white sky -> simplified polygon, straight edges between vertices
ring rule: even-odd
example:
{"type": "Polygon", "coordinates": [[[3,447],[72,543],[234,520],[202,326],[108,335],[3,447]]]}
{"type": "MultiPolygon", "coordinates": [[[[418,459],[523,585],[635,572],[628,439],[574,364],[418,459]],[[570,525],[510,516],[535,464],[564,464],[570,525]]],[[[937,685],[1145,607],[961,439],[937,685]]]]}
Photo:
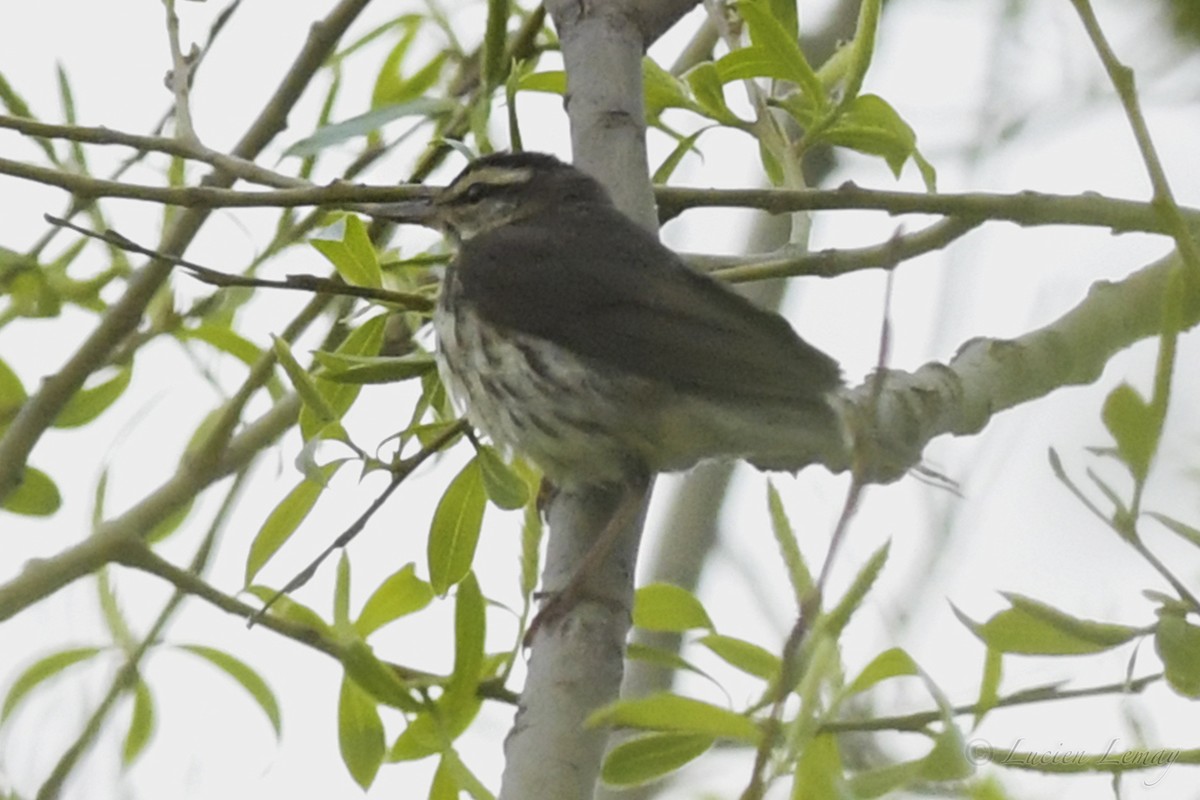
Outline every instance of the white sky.
{"type": "MultiPolygon", "coordinates": [[[[891,538],[893,558],[846,640],[844,658],[852,671],[893,643],[906,647],[956,703],[974,699],[983,648],[953,617],[948,601],[980,620],[1002,607],[999,590],[1029,594],[1083,616],[1136,624],[1152,622],[1139,590],[1160,582],[1052,479],[1044,454],[1054,446],[1076,477],[1089,465],[1116,481],[1119,472],[1082,449],[1108,443],[1098,419],[1104,393],[1123,379],[1147,391],[1155,347],[1144,344],[1115,358],[1098,386],[1067,391],[998,417],[980,438],[933,442],[926,457],[963,485],[963,500],[909,481],[871,491],[835,574],[835,591],[845,586],[866,553],[891,538]]],[[[942,190],[1094,192],[1145,199],[1148,186],[1131,138],[1067,3],[1040,5],[1021,22],[1003,23],[999,4],[909,0],[886,18],[868,88],[886,97],[917,131],[924,152],[938,167],[942,190]],[[1019,137],[1001,145],[987,137],[1015,122],[1027,123],[1019,137]]],[[[215,798],[353,796],[357,791],[337,758],[335,719],[338,666],[328,659],[193,601],[167,635],[170,641],[195,641],[226,648],[261,670],[278,694],[285,718],[281,745],[238,687],[187,655],[160,652],[143,671],[160,701],[157,737],[139,764],[118,778],[115,755],[128,712],[119,713],[67,795],[93,798],[98,785],[131,797],[215,798]]],[[[939,254],[902,266],[896,283],[893,363],[906,370],[949,355],[971,336],[1013,336],[1050,321],[1078,302],[1094,280],[1123,276],[1167,250],[1163,240],[1105,233],[992,225],[939,254]]],[[[72,492],[61,513],[47,522],[4,516],[0,583],[14,576],[27,559],[52,555],[87,534],[91,490],[103,465],[111,469],[109,512],[123,510],[172,468],[198,420],[217,398],[199,379],[179,372],[179,349],[163,341],[143,353],[127,400],[86,429],[48,433],[32,458],[72,492]]],[[[60,62],[72,80],[81,124],[146,131],[171,101],[161,82],[169,61],[158,3],[25,3],[0,24],[0,70],[44,119],[57,120],[54,68],[60,62]]],[[[247,2],[205,65],[193,99],[198,132],[210,147],[228,148],[255,112],[326,3],[296,0],[286,5],[247,2]]],[[[719,628],[775,649],[790,620],[787,590],[766,522],[763,477],[747,469],[723,520],[726,552],[704,575],[702,594],[719,628]],[[755,603],[756,591],[775,599],[768,615],[755,603]]],[[[1160,687],[1142,701],[1085,703],[994,713],[977,735],[999,747],[1095,751],[1136,746],[1134,719],[1151,745],[1195,746],[1200,714],[1160,687]]],[[[1194,82],[1196,59],[1160,41],[1147,7],[1101,2],[1100,15],[1120,55],[1138,70],[1152,130],[1181,203],[1200,204],[1195,138],[1200,119],[1194,82]]],[[[101,670],[80,670],[33,698],[0,733],[0,785],[32,795],[107,685],[101,670]]],[[[802,335],[841,361],[854,382],[874,364],[883,280],[867,273],[833,281],[798,281],[787,312],[802,335]]],[[[401,491],[352,549],[357,604],[380,579],[408,561],[422,562],[432,502],[466,455],[460,451],[401,491]]],[[[35,657],[62,646],[103,641],[92,583],[83,581],[0,627],[0,688],[35,657]]],[[[1148,506],[1196,523],[1195,475],[1195,336],[1181,342],[1176,407],[1148,506]]],[[[289,440],[277,458],[265,458],[226,535],[209,580],[231,593],[240,585],[246,547],[271,507],[298,478],[291,463],[299,444],[289,440]]],[[[355,516],[383,481],[376,476],[359,488],[349,474],[340,476],[311,519],[262,575],[264,581],[281,584],[355,516]]],[[[73,312],[63,319],[12,325],[0,332],[0,353],[30,386],[62,361],[93,322],[73,312]]],[[[776,479],[811,559],[820,557],[846,482],[812,471],[776,479]]],[[[394,626],[372,641],[379,653],[397,662],[443,671],[448,665],[450,603],[394,626]]],[[[241,266],[264,240],[270,215],[241,211],[217,213],[188,255],[213,267],[241,266]]],[[[62,210],[62,194],[0,176],[0,245],[21,250],[43,233],[42,213],[62,210]]],[[[693,185],[755,185],[755,154],[734,134],[701,140],[706,160],[686,159],[677,181],[693,185]]],[[[1128,652],[1104,660],[1008,660],[1004,691],[1074,677],[1087,684],[1120,680],[1128,652]]],[[[481,583],[490,598],[515,601],[515,517],[491,510],[481,544],[481,583]]],[[[691,251],[733,251],[741,241],[726,211],[692,213],[663,231],[668,244],[691,251]]],[[[814,247],[863,246],[889,237],[898,222],[878,215],[839,213],[817,219],[814,247]]],[[[463,742],[464,759],[495,789],[510,711],[490,707],[463,742]]],[[[350,422],[363,443],[381,440],[402,423],[408,387],[368,389],[350,422]]],[[[527,145],[566,154],[565,122],[553,98],[521,98],[527,145]]],[[[1106,790],[1107,779],[1044,779],[1005,772],[1002,776],[1035,797],[1090,798],[1106,790]]],[[[149,622],[167,592],[153,580],[118,572],[119,597],[136,626],[149,622]]],[[[431,765],[384,765],[371,797],[408,797],[426,791],[431,765]]],[[[272,295],[256,300],[249,335],[261,344],[289,318],[300,299],[272,295]]],[[[152,243],[160,209],[112,202],[109,211],[125,235],[152,243]]],[[[720,759],[692,771],[689,787],[737,790],[747,769],[720,759]]],[[[1196,775],[1176,766],[1155,788],[1127,779],[1123,797],[1186,796],[1196,775]]],[[[880,162],[848,158],[837,179],[883,188],[897,185],[880,162]]],[[[164,555],[186,561],[215,505],[209,497],[189,530],[166,544],[164,555]]],[[[1194,581],[1195,554],[1155,531],[1152,546],[1194,581]]],[[[270,268],[279,272],[319,272],[323,261],[313,250],[296,247],[270,268]]],[[[200,37],[220,4],[181,3],[186,38],[200,37]]],[[[930,703],[916,685],[880,695],[880,708],[925,709],[930,703]]],[[[359,109],[375,59],[348,77],[342,117],[359,109]]],[[[297,596],[326,613],[333,563],[297,596]]],[[[317,98],[306,96],[280,146],[305,136],[317,98]]],[[[11,134],[0,132],[4,156],[36,160],[36,150],[11,134]]],[[[505,645],[513,624],[502,612],[490,614],[494,648],[505,645]]],[[[125,151],[91,149],[92,165],[115,165],[125,151]]],[[[355,29],[361,33],[400,7],[381,5],[355,29]]],[[[888,736],[904,754],[923,753],[923,742],[888,736]]],[[[707,663],[729,680],[736,703],[755,691],[707,663]]],[[[453,21],[478,25],[479,8],[452,11],[453,21]]],[[[204,290],[181,277],[176,283],[181,298],[201,296],[204,290]]],[[[1142,648],[1137,674],[1154,670],[1151,648],[1142,648]]],[[[665,140],[651,137],[652,164],[667,153],[665,140]]],[[[710,685],[687,683],[686,688],[720,702],[710,685]]],[[[217,375],[231,386],[242,372],[223,366],[217,375]]],[[[898,186],[921,189],[911,168],[898,186]]]]}

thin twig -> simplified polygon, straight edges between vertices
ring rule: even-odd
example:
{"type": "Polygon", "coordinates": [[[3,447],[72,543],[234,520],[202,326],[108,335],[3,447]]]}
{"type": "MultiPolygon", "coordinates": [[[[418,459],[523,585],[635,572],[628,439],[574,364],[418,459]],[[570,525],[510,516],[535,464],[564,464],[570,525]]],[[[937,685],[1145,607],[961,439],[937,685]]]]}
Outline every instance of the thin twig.
{"type": "Polygon", "coordinates": [[[362,514],[309,564],[292,578],[265,603],[248,621],[247,626],[251,627],[262,620],[275,602],[308,583],[324,561],[334,552],[347,546],[365,527],[369,521],[398,487],[422,464],[429,458],[442,450],[459,435],[469,430],[468,422],[460,420],[411,457],[402,460],[393,468],[391,481],[362,514]]]}
{"type": "MultiPolygon", "coordinates": [[[[1024,226],[1075,225],[1108,228],[1115,232],[1172,233],[1154,204],[1093,194],[1061,195],[1032,192],[1009,194],[976,193],[940,194],[873,190],[847,184],[833,190],[655,188],[662,216],[669,218],[686,209],[710,207],[754,208],[772,213],[789,213],[805,210],[876,210],[893,215],[928,214],[972,220],[1005,221],[1024,226]]],[[[352,207],[356,203],[379,203],[427,197],[435,190],[413,184],[373,186],[337,182],[327,185],[263,191],[237,191],[212,185],[181,187],[162,187],[103,180],[0,158],[0,173],[54,186],[86,198],[115,197],[204,209],[242,207],[290,207],[313,206],[352,207]]],[[[1185,207],[1179,209],[1186,224],[1200,226],[1200,209],[1185,207]]]]}
{"type": "MultiPolygon", "coordinates": [[[[105,696],[96,707],[73,744],[63,754],[39,790],[37,798],[53,798],[59,796],[63,784],[81,757],[96,739],[104,723],[118,700],[140,680],[139,669],[148,650],[159,642],[161,635],[185,596],[184,591],[177,587],[152,624],[149,630],[128,656],[111,683],[105,696]]],[[[187,569],[189,573],[199,578],[207,565],[217,537],[235,504],[247,473],[244,468],[234,479],[187,569]]]]}
{"type": "Polygon", "coordinates": [[[1152,184],[1154,195],[1154,204],[1165,219],[1168,232],[1172,235],[1189,269],[1186,274],[1194,291],[1200,282],[1200,249],[1192,235],[1171,190],[1169,182],[1152,140],[1136,91],[1133,70],[1120,62],[1104,35],[1089,0],[1071,0],[1116,91],[1129,121],[1152,184]]]}
{"type": "MultiPolygon", "coordinates": [[[[1023,690],[1000,698],[994,703],[989,704],[988,708],[1009,707],[1044,702],[1067,700],[1119,694],[1130,694],[1139,693],[1149,686],[1161,681],[1164,673],[1156,673],[1133,680],[1077,689],[1061,690],[1054,687],[1023,690]]],[[[941,708],[912,714],[857,720],[838,720],[822,723],[819,729],[821,733],[836,733],[867,732],[889,730],[902,731],[920,731],[929,725],[945,719],[945,712],[941,708]]],[[[950,711],[953,716],[974,715],[979,711],[979,704],[966,704],[952,707],[950,711]]]]}
{"type": "Polygon", "coordinates": [[[867,269],[892,269],[901,262],[929,252],[939,251],[981,224],[983,220],[964,217],[948,217],[914,233],[894,236],[885,243],[868,247],[793,253],[786,247],[774,254],[730,257],[684,257],[695,266],[708,269],[713,276],[732,283],[800,276],[833,277],[867,269]]]}
{"type": "MultiPolygon", "coordinates": [[[[67,403],[90,376],[106,363],[112,352],[141,322],[144,312],[171,271],[171,265],[161,261],[151,261],[131,278],[122,297],[108,307],[99,323],[64,364],[41,384],[37,392],[27,400],[0,438],[0,500],[10,495],[20,484],[22,470],[33,448],[67,403]]],[[[369,0],[340,0],[326,17],[312,26],[306,43],[276,90],[233,150],[236,157],[252,161],[286,126],[288,115],[313,77],[349,26],[365,8],[369,0]]],[[[164,235],[160,250],[181,254],[195,237],[208,215],[201,209],[174,218],[164,235]]],[[[219,172],[205,178],[206,188],[232,185],[234,178],[219,172]]],[[[83,196],[96,196],[84,191],[83,196]]],[[[8,165],[18,163],[5,160],[8,165]]]]}
{"type": "Polygon", "coordinates": [[[195,46],[189,56],[183,53],[179,33],[179,21],[175,6],[175,0],[163,0],[166,14],[166,26],[172,62],[172,68],[167,78],[174,97],[175,136],[182,141],[195,144],[199,143],[191,115],[189,98],[191,79],[191,67],[199,53],[195,46]]]}
{"type": "Polygon", "coordinates": [[[284,280],[273,280],[223,273],[187,260],[141,246],[116,231],[95,232],[46,213],[43,218],[51,224],[68,228],[83,235],[114,245],[128,251],[162,260],[185,269],[201,282],[220,287],[243,287],[270,288],[330,294],[368,299],[391,304],[407,310],[426,312],[432,310],[433,302],[423,295],[349,284],[339,279],[303,274],[288,275],[284,280]]]}

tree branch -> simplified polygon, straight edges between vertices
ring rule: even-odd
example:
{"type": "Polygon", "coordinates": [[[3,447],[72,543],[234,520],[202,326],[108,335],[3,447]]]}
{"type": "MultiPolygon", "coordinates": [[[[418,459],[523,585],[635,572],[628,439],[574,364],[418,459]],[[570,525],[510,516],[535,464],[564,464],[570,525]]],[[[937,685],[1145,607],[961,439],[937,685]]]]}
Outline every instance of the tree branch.
{"type": "MultiPolygon", "coordinates": [[[[875,397],[873,379],[843,395],[850,426],[870,453],[869,478],[883,483],[897,479],[918,463],[926,443],[942,434],[967,435],[979,432],[995,414],[1067,386],[1089,384],[1097,379],[1112,356],[1137,341],[1161,334],[1161,313],[1172,270],[1182,268],[1178,254],[1173,253],[1117,282],[1096,282],[1082,302],[1054,322],[1012,340],[978,338],[965,343],[948,364],[930,363],[911,373],[888,370],[883,374],[882,389],[875,397]]],[[[1200,296],[1191,291],[1184,299],[1183,328],[1190,328],[1200,322],[1200,296]]],[[[815,459],[836,471],[850,468],[850,453],[815,459]]]]}
{"type": "MultiPolygon", "coordinates": [[[[106,362],[109,354],[139,323],[145,308],[171,272],[171,264],[153,259],[132,277],[123,296],[108,309],[100,323],[57,373],[45,379],[37,393],[26,401],[0,440],[0,501],[20,485],[24,465],[37,441],[91,374],[106,362]]],[[[308,40],[279,87],[233,151],[235,157],[251,161],[286,125],[287,115],[346,29],[366,6],[369,0],[341,0],[330,14],[311,28],[308,40]]],[[[198,208],[177,217],[158,249],[173,254],[182,254],[207,218],[207,212],[198,208]]],[[[227,187],[233,183],[234,176],[219,172],[204,179],[207,186],[227,187]]]]}

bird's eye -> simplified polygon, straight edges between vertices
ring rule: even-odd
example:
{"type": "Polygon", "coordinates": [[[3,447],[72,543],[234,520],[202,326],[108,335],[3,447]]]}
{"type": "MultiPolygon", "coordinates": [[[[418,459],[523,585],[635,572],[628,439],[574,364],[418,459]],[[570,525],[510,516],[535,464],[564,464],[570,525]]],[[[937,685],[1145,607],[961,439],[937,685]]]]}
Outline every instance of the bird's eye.
{"type": "Polygon", "coordinates": [[[463,200],[470,203],[474,203],[480,201],[487,195],[487,184],[477,182],[468,186],[461,196],[463,200]]]}

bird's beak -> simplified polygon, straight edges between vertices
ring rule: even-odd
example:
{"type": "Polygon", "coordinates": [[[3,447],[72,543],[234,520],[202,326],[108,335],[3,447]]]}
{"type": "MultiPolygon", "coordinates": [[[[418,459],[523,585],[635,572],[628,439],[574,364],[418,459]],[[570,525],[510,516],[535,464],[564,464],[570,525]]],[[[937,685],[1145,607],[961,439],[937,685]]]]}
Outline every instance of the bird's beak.
{"type": "Polygon", "coordinates": [[[388,203],[363,204],[361,210],[373,217],[401,224],[414,224],[434,228],[439,228],[440,214],[431,197],[388,203]]]}

